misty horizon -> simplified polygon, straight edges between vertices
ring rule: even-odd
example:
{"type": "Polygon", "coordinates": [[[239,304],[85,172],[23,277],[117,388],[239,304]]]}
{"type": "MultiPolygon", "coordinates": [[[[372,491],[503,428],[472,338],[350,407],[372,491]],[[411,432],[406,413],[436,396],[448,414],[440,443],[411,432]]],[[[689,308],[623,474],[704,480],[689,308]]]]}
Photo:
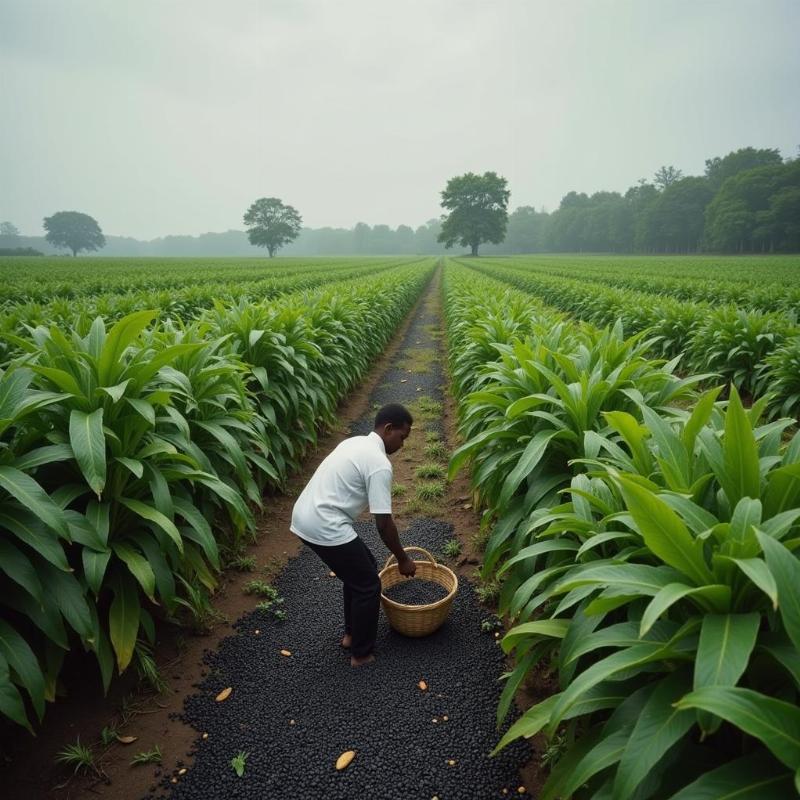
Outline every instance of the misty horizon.
{"type": "Polygon", "coordinates": [[[32,3],[6,2],[0,9],[0,59],[3,106],[15,109],[15,123],[2,130],[0,219],[12,220],[26,236],[39,234],[44,216],[69,208],[93,215],[107,234],[142,239],[241,229],[243,212],[259,196],[277,196],[300,211],[305,228],[352,228],[356,223],[418,226],[440,215],[439,194],[452,174],[494,170],[509,180],[511,209],[527,206],[553,211],[567,192],[622,191],[668,164],[688,175],[702,175],[705,159],[743,147],[778,148],[784,156],[796,155],[800,113],[795,97],[800,57],[793,38],[800,22],[800,5],[788,1],[645,4],[628,0],[607,8],[585,3],[550,4],[510,2],[499,7],[470,2],[409,3],[401,9],[383,3],[235,2],[229,5],[143,2],[132,8],[86,0],[68,4],[41,0],[32,3]]]}

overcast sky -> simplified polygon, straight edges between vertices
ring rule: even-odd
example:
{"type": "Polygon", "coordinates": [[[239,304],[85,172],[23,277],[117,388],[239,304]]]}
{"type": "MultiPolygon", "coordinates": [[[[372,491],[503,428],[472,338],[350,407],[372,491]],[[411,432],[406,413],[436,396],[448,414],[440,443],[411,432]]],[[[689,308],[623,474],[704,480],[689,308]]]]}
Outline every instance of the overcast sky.
{"type": "Polygon", "coordinates": [[[554,209],[567,191],[623,190],[663,164],[673,164],[688,174],[702,174],[705,159],[744,146],[779,147],[784,155],[796,155],[800,137],[800,2],[796,0],[517,0],[390,0],[0,0],[0,220],[10,219],[26,234],[42,234],[42,218],[59,210],[79,210],[95,216],[105,233],[147,237],[241,228],[244,210],[259,196],[276,196],[299,209],[307,226],[352,226],[357,222],[417,225],[440,214],[439,194],[450,176],[494,169],[509,180],[512,209],[522,204],[554,209]]]}

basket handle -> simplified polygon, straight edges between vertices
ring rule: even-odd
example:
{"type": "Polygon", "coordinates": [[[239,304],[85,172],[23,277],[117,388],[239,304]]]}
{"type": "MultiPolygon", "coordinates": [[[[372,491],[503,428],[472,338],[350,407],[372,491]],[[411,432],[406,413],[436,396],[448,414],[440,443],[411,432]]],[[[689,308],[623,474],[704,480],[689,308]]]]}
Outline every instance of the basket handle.
{"type": "MultiPolygon", "coordinates": [[[[424,548],[417,546],[410,546],[403,549],[407,552],[412,550],[424,553],[428,558],[429,561],[435,566],[438,564],[429,551],[424,548]]],[[[397,560],[394,554],[390,554],[387,559],[383,569],[388,568],[392,562],[397,560]]]]}

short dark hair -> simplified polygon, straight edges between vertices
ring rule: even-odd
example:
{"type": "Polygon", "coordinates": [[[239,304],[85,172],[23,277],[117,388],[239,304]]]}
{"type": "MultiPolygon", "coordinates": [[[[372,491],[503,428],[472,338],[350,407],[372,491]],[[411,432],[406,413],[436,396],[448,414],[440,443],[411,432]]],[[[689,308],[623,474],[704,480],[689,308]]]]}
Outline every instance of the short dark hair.
{"type": "Polygon", "coordinates": [[[385,405],[379,409],[375,417],[374,428],[376,429],[388,423],[396,427],[400,427],[406,424],[410,427],[413,423],[413,419],[410,413],[402,404],[393,403],[385,405]]]}

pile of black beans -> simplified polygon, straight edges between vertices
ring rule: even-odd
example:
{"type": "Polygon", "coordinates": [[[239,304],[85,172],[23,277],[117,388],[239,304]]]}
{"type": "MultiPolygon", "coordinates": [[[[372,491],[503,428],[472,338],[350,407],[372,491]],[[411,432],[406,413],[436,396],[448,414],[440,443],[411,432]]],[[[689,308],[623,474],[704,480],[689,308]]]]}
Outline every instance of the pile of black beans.
{"type": "Polygon", "coordinates": [[[424,605],[434,603],[445,598],[449,593],[445,587],[436,582],[424,579],[410,578],[383,590],[383,594],[391,600],[398,603],[409,605],[424,605]]]}

